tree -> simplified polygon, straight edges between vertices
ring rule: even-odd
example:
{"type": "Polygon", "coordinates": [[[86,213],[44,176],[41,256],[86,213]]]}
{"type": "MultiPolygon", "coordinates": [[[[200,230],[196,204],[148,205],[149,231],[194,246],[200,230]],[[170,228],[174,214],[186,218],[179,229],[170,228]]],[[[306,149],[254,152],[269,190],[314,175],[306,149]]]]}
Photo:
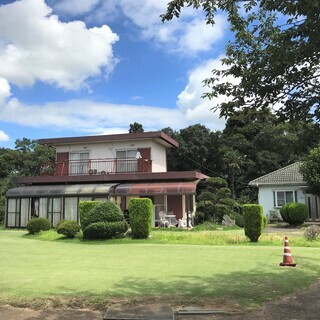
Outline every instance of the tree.
{"type": "Polygon", "coordinates": [[[233,200],[230,189],[227,187],[227,183],[224,179],[217,177],[212,177],[207,180],[203,184],[203,188],[200,194],[197,198],[198,202],[197,211],[197,216],[201,215],[206,220],[221,223],[224,215],[228,215],[232,217],[235,214],[234,209],[238,207],[238,204],[233,200]]]}
{"type": "Polygon", "coordinates": [[[180,171],[197,170],[209,175],[221,175],[222,158],[219,151],[220,145],[220,132],[212,132],[206,127],[200,124],[194,124],[178,131],[174,131],[170,128],[165,128],[161,130],[168,134],[179,143],[179,148],[175,148],[168,150],[167,159],[169,171],[180,171]]]}
{"type": "Polygon", "coordinates": [[[304,178],[312,192],[313,193],[320,196],[320,146],[318,146],[310,151],[310,152],[306,159],[302,164],[300,168],[300,170],[304,178]]]}
{"type": "Polygon", "coordinates": [[[140,133],[144,132],[144,130],[142,124],[135,122],[132,124],[130,124],[129,133],[140,133]]]}
{"type": "Polygon", "coordinates": [[[319,38],[320,8],[319,1],[299,0],[275,0],[271,1],[265,0],[260,1],[252,0],[245,1],[235,0],[173,0],[168,3],[167,11],[161,17],[163,21],[179,17],[184,6],[190,6],[196,9],[202,9],[206,14],[206,23],[214,25],[215,14],[219,11],[226,12],[231,30],[234,34],[234,41],[228,43],[226,49],[226,57],[221,60],[225,68],[221,70],[213,70],[211,78],[205,79],[204,83],[208,86],[209,91],[203,95],[211,99],[219,95],[226,95],[229,100],[215,107],[220,108],[220,115],[228,117],[236,111],[245,108],[265,110],[276,105],[275,112],[280,116],[289,120],[320,121],[320,76],[320,53],[319,38]],[[227,80],[233,77],[233,81],[227,80]]]}

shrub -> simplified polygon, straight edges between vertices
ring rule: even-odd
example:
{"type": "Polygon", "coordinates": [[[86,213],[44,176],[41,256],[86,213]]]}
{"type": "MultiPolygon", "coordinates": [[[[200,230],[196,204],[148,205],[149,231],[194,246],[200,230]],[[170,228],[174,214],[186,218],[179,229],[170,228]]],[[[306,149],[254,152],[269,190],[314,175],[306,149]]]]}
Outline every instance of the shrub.
{"type": "Polygon", "coordinates": [[[148,238],[151,231],[152,223],[152,203],[151,199],[143,198],[138,198],[136,199],[130,199],[129,206],[129,213],[130,211],[129,219],[132,232],[132,237],[140,239],[148,238]]]}
{"type": "Polygon", "coordinates": [[[83,229],[87,226],[88,226],[87,218],[90,212],[93,208],[96,205],[101,203],[101,201],[80,201],[79,206],[80,216],[80,220],[81,228],[83,229]]]}
{"type": "Polygon", "coordinates": [[[292,203],[288,203],[280,209],[280,212],[283,220],[293,226],[298,226],[304,223],[308,217],[308,209],[306,205],[302,203],[298,203],[290,202],[292,203]]]}
{"type": "Polygon", "coordinates": [[[309,241],[311,241],[315,240],[319,237],[320,233],[320,226],[316,225],[312,225],[307,227],[304,233],[304,237],[309,241]]]}
{"type": "Polygon", "coordinates": [[[48,219],[40,217],[36,218],[34,218],[29,221],[27,225],[27,229],[30,235],[31,234],[35,234],[40,232],[41,231],[45,231],[50,229],[51,227],[51,225],[48,219]]]}
{"type": "Polygon", "coordinates": [[[124,221],[110,222],[99,222],[93,223],[87,226],[83,231],[83,238],[86,239],[109,239],[121,236],[125,235],[124,234],[128,229],[128,224],[123,220],[124,221]]]}
{"type": "Polygon", "coordinates": [[[74,238],[76,235],[80,230],[81,229],[79,225],[76,221],[72,220],[61,220],[57,226],[57,233],[65,235],[68,238],[74,238]]]}
{"type": "Polygon", "coordinates": [[[120,208],[114,202],[108,201],[106,202],[100,202],[97,204],[95,204],[86,217],[86,221],[85,224],[89,225],[93,223],[100,222],[112,222],[123,221],[124,217],[120,208]]]}
{"type": "Polygon", "coordinates": [[[261,205],[251,204],[245,204],[244,206],[243,204],[244,223],[245,235],[249,238],[251,242],[258,242],[258,240],[262,232],[263,228],[263,209],[261,205]]]}
{"type": "Polygon", "coordinates": [[[267,216],[263,214],[263,215],[262,219],[263,217],[262,224],[262,231],[265,229],[268,223],[268,217],[267,216]]]}
{"type": "Polygon", "coordinates": [[[244,226],[244,220],[243,215],[242,215],[238,213],[234,213],[235,224],[239,227],[243,228],[244,226]]]}

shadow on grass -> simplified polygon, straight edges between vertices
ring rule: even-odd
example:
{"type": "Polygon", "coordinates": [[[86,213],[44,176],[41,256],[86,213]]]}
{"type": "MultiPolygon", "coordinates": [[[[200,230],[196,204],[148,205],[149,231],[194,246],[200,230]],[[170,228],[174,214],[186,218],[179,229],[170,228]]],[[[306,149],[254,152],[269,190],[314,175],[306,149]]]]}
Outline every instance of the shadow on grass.
{"type": "MultiPolygon", "coordinates": [[[[85,290],[74,291],[73,297],[88,298],[88,305],[90,306],[89,300],[95,297],[99,300],[116,298],[125,300],[129,299],[142,302],[152,300],[160,303],[162,302],[175,305],[182,304],[190,305],[190,303],[210,299],[223,304],[229,303],[229,307],[245,309],[251,307],[257,307],[264,303],[294,292],[305,289],[317,281],[320,273],[318,270],[318,264],[313,263],[313,259],[309,258],[303,258],[303,266],[294,268],[290,267],[282,267],[270,264],[270,272],[266,272],[265,269],[257,269],[246,272],[232,272],[228,274],[223,274],[213,277],[192,276],[183,273],[183,266],[178,270],[174,280],[166,281],[165,270],[153,278],[137,277],[125,278],[121,281],[97,295],[85,290]]],[[[57,290],[59,297],[64,296],[67,298],[70,294],[70,289],[61,285],[57,290]]]]}

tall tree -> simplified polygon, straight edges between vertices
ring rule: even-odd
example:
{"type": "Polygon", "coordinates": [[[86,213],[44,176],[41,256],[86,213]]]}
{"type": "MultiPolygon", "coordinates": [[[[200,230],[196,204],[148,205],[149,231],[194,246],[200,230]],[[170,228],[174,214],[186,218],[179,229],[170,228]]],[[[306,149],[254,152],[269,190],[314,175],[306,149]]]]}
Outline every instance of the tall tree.
{"type": "Polygon", "coordinates": [[[300,170],[303,176],[309,187],[313,193],[320,196],[320,146],[317,147],[311,150],[306,159],[302,164],[300,168],[300,170]]]}
{"type": "Polygon", "coordinates": [[[238,0],[173,0],[168,3],[167,12],[161,16],[163,21],[170,20],[174,17],[179,17],[184,6],[191,6],[205,11],[207,23],[214,25],[215,14],[221,10],[226,12],[231,30],[234,34],[234,42],[229,42],[226,48],[226,57],[222,59],[225,69],[221,70],[213,70],[212,77],[205,80],[205,84],[209,87],[209,91],[204,95],[210,99],[219,95],[226,95],[228,100],[218,106],[222,116],[228,116],[243,108],[264,109],[276,106],[275,113],[289,120],[297,119],[308,121],[320,120],[320,49],[319,40],[320,8],[319,1],[301,0],[263,0],[259,1],[255,0],[242,1],[238,0]],[[231,78],[237,81],[227,81],[231,78]]]}
{"type": "Polygon", "coordinates": [[[144,132],[144,130],[142,124],[135,122],[132,124],[130,124],[129,133],[140,133],[144,132]]]}

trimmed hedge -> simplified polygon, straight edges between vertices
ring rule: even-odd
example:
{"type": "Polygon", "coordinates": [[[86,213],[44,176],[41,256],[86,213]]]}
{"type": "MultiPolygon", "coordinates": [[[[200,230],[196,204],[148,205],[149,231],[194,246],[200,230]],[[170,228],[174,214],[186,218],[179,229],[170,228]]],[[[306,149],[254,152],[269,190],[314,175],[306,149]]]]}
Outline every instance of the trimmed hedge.
{"type": "Polygon", "coordinates": [[[76,235],[81,229],[77,221],[71,220],[61,220],[57,226],[57,233],[65,235],[68,238],[74,238],[76,235]]]}
{"type": "Polygon", "coordinates": [[[121,210],[117,205],[116,203],[109,201],[105,202],[101,202],[97,204],[92,208],[87,217],[86,222],[89,225],[93,223],[100,222],[112,222],[123,221],[124,217],[121,210]]]}
{"type": "Polygon", "coordinates": [[[41,231],[45,231],[50,229],[51,228],[51,224],[49,220],[45,218],[39,217],[37,218],[33,218],[28,222],[27,227],[29,234],[35,234],[40,232],[41,231]]]}
{"type": "Polygon", "coordinates": [[[305,222],[308,217],[308,208],[305,204],[301,203],[297,203],[291,202],[292,203],[288,203],[281,208],[280,211],[281,216],[284,222],[286,222],[293,226],[297,226],[301,225],[305,222]]]}
{"type": "Polygon", "coordinates": [[[253,204],[244,204],[243,207],[244,224],[245,234],[250,240],[252,242],[258,242],[258,240],[264,228],[263,208],[261,205],[253,204]]]}
{"type": "Polygon", "coordinates": [[[79,206],[80,216],[80,220],[81,228],[84,229],[88,226],[87,218],[90,212],[93,208],[96,205],[102,203],[101,201],[80,201],[79,206]]]}
{"type": "Polygon", "coordinates": [[[148,238],[151,231],[152,225],[152,203],[151,199],[145,198],[134,198],[129,200],[129,220],[131,228],[133,238],[142,239],[148,238]]]}
{"type": "Polygon", "coordinates": [[[122,236],[128,229],[128,224],[123,220],[124,221],[110,222],[99,222],[93,223],[87,226],[83,231],[83,237],[86,239],[109,239],[122,236]]]}
{"type": "Polygon", "coordinates": [[[308,209],[308,208],[304,203],[290,202],[286,204],[280,209],[280,211],[281,217],[283,221],[288,223],[292,226],[299,226],[304,223],[307,219],[309,214],[308,209]]]}

